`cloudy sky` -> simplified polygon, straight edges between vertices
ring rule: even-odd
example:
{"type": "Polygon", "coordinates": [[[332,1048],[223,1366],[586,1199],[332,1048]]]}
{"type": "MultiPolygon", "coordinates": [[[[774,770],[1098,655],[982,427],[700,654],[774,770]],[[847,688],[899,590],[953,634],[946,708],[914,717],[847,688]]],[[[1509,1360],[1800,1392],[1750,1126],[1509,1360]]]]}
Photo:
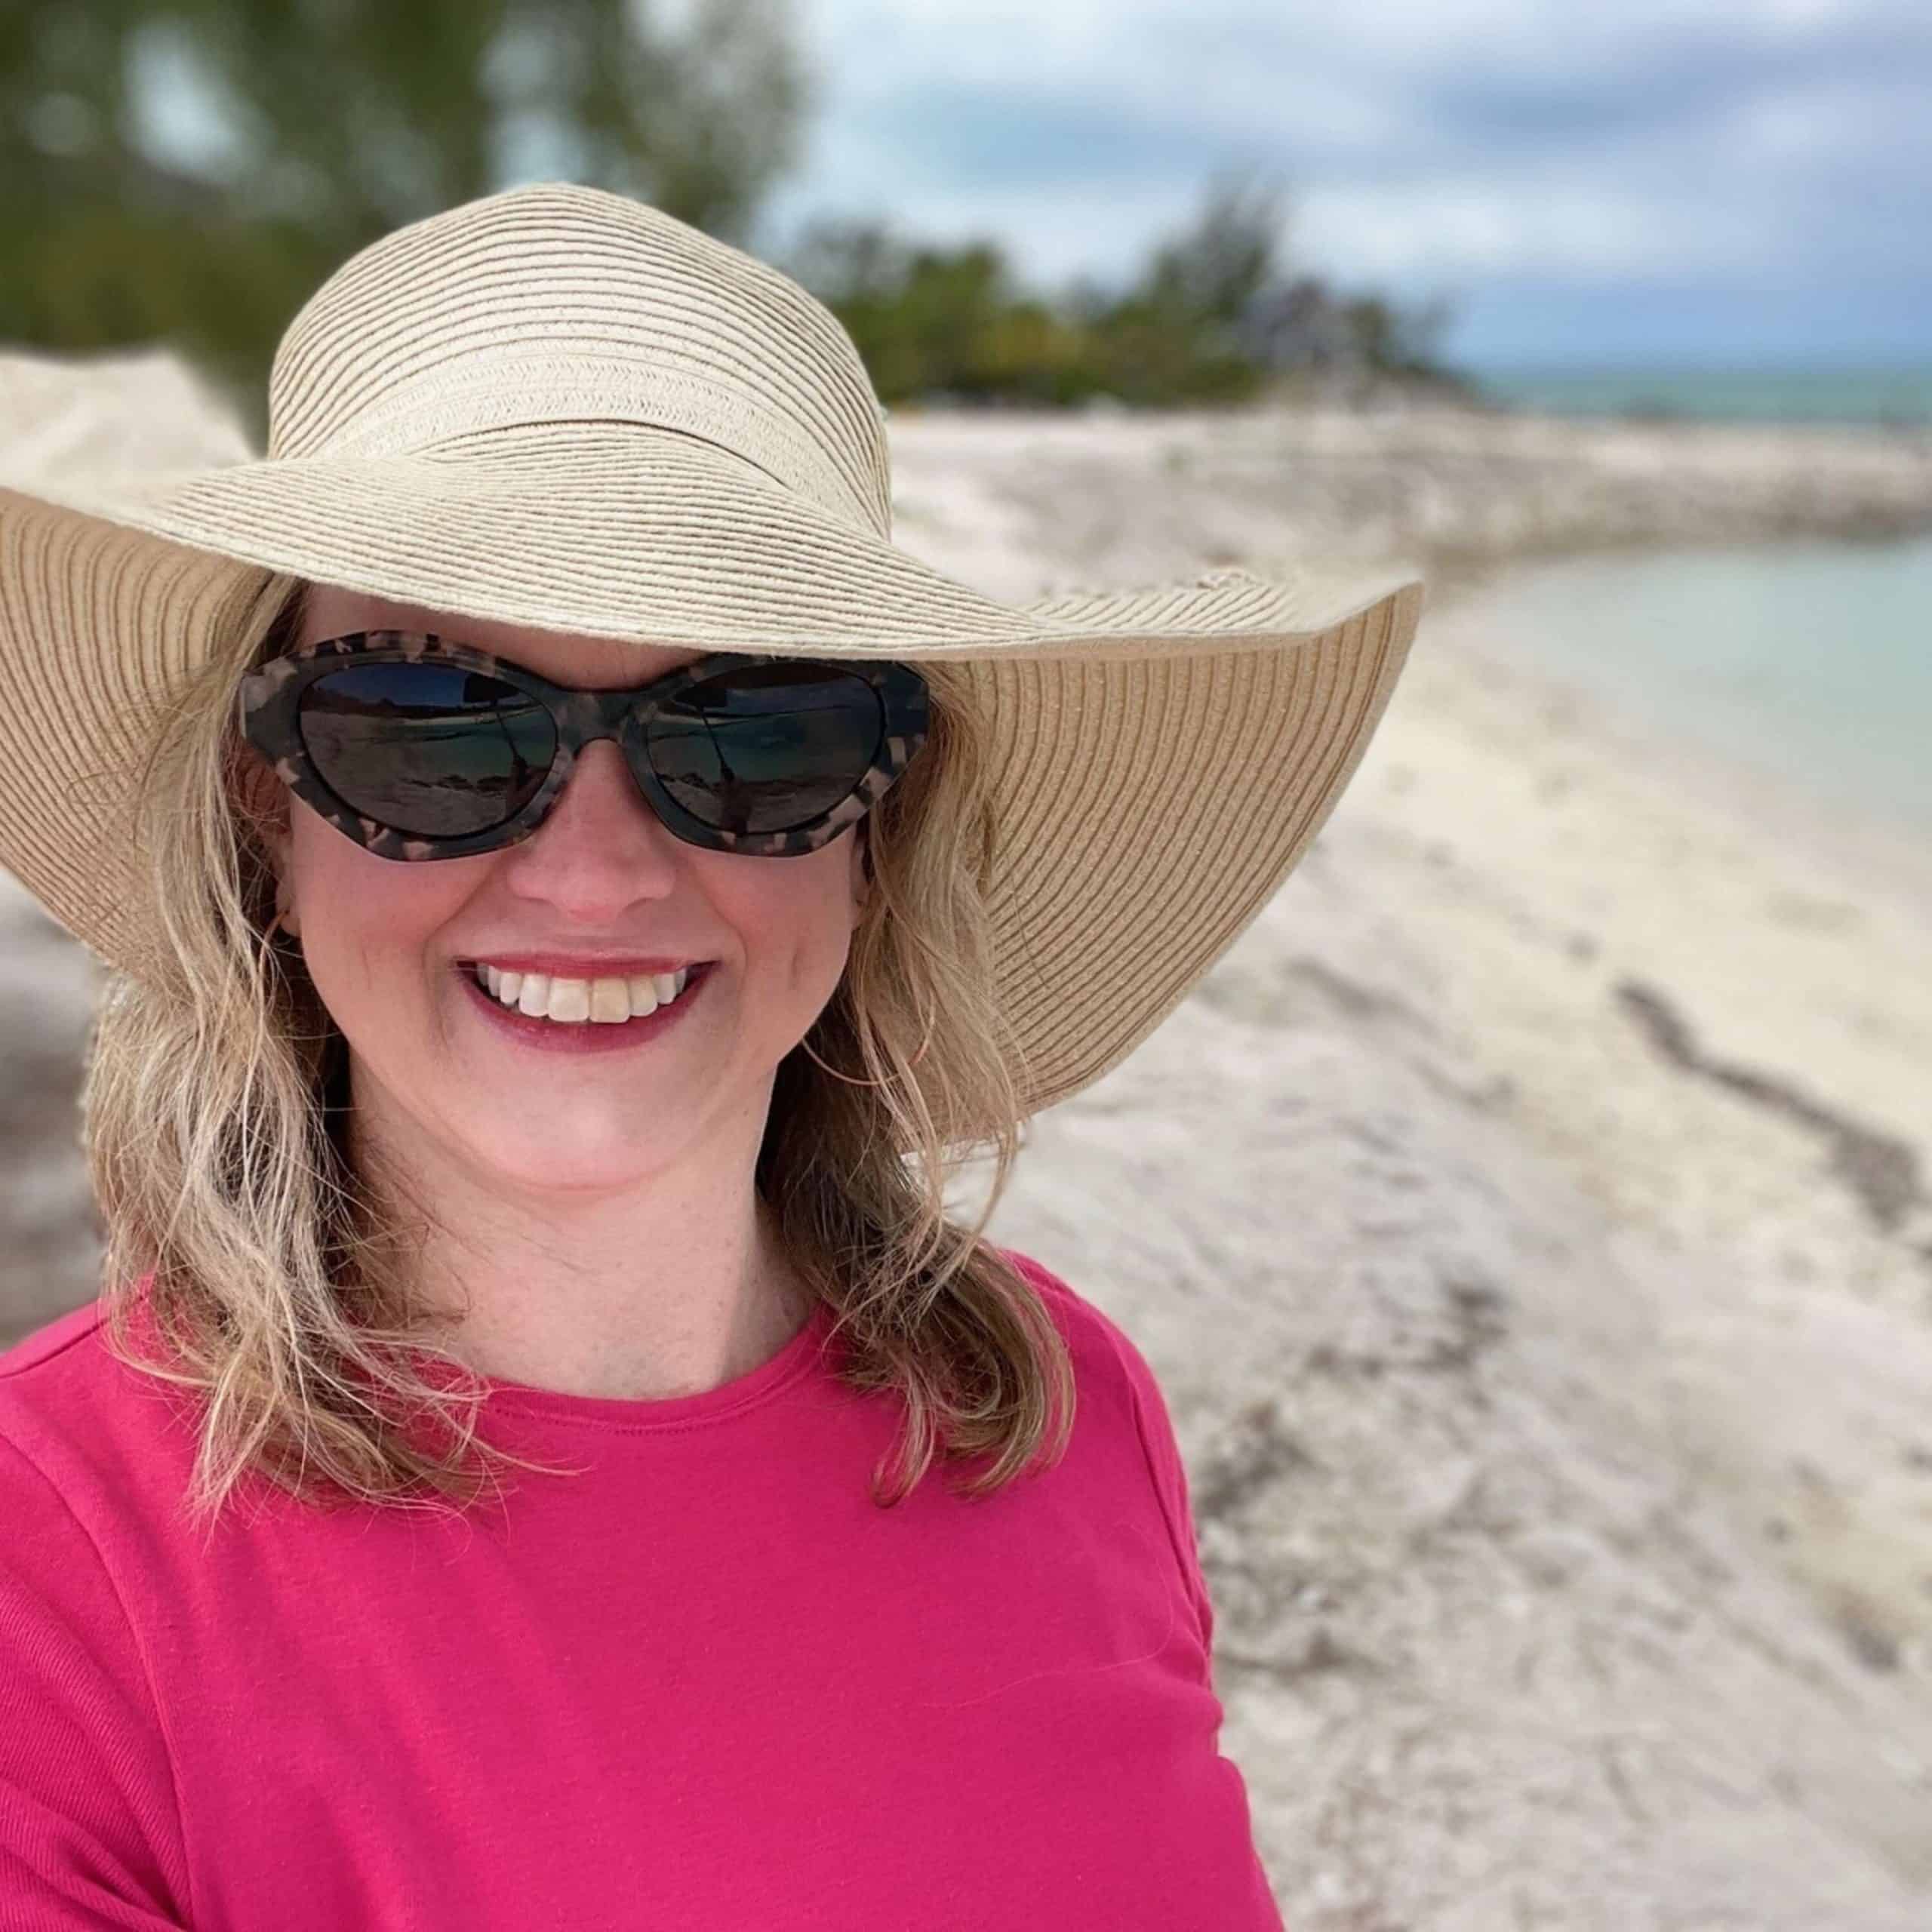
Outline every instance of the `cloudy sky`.
{"type": "MultiPolygon", "coordinates": [[[[1346,289],[1449,301],[1454,321],[1441,346],[1471,365],[1932,365],[1932,0],[792,0],[817,95],[802,169],[771,199],[751,245],[777,255],[814,213],[885,218],[908,236],[1001,240],[1022,277],[1047,293],[1077,274],[1115,280],[1192,214],[1217,173],[1258,168],[1281,180],[1291,199],[1287,254],[1346,289]]],[[[152,106],[160,144],[185,159],[210,137],[211,115],[183,75],[155,75],[152,106]]],[[[693,0],[636,0],[660,20],[693,0]]]]}
{"type": "Polygon", "coordinates": [[[1473,362],[1932,363],[1932,0],[1371,0],[1349,6],[1294,0],[801,0],[804,40],[820,79],[818,112],[803,173],[774,199],[760,235],[776,242],[809,211],[876,214],[922,235],[1001,238],[1024,275],[1048,287],[1075,271],[1113,277],[1189,214],[1217,168],[1249,163],[1279,171],[1293,201],[1287,245],[1300,260],[1344,285],[1451,298],[1457,318],[1444,346],[1473,362]]]}

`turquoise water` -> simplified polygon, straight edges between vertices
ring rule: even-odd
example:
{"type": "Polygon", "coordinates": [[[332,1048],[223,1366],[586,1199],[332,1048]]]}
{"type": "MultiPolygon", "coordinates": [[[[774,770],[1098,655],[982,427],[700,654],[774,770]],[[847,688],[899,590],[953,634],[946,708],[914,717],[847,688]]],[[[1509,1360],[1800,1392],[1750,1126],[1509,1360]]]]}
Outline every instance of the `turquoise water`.
{"type": "Polygon", "coordinates": [[[1809,370],[1499,369],[1472,372],[1486,395],[1507,405],[1569,415],[1669,414],[1709,420],[1786,421],[1932,426],[1932,365],[1892,369],[1809,370]]]}
{"type": "Polygon", "coordinates": [[[1932,540],[1869,545],[1820,543],[1563,559],[1512,569],[1464,608],[1484,633],[1611,701],[1641,724],[1718,751],[1728,760],[1829,801],[1838,801],[1932,846],[1932,540]]]}

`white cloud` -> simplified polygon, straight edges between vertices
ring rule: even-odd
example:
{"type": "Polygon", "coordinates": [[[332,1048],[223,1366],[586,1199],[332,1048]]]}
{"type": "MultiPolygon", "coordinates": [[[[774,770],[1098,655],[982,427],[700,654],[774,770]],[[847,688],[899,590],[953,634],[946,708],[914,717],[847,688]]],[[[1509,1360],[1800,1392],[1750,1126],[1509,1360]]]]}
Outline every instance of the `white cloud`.
{"type": "MultiPolygon", "coordinates": [[[[808,213],[871,217],[941,242],[995,237],[1026,279],[1052,288],[1076,273],[1118,278],[1193,212],[1214,174],[1258,164],[1287,188],[1291,257],[1343,283],[1413,294],[1481,287],[1598,288],[1620,277],[1719,291],[1730,284],[1870,285],[1904,314],[1912,289],[1931,291],[1932,7],[1926,0],[1626,0],[1595,8],[1569,0],[1377,0],[1343,7],[1282,0],[802,0],[796,30],[818,83],[801,171],[772,195],[758,229],[777,248],[808,213]]],[[[156,150],[218,168],[223,146],[190,63],[158,41],[148,122],[156,150]]],[[[686,15],[709,0],[638,0],[662,23],[666,4],[686,15]]]]}
{"type": "MultiPolygon", "coordinates": [[[[1283,8],[1276,0],[810,0],[801,22],[824,78],[824,130],[780,207],[889,208],[906,226],[951,234],[998,229],[1020,259],[1116,273],[1140,254],[1154,223],[1192,207],[1216,165],[1255,161],[1277,168],[1297,202],[1296,241],[1335,273],[1417,280],[1484,272],[1718,275],[1794,266],[1837,195],[1856,205],[1906,193],[1905,155],[1927,145],[1922,97],[1932,74],[1932,11],[1917,0],[1622,0],[1616,8],[1580,8],[1565,0],[1377,0],[1371,5],[1283,8]],[[1092,174],[1082,174],[1054,144],[1055,119],[1103,131],[1092,174]],[[1032,144],[1041,157],[1030,186],[1013,178],[1032,144]],[[1004,114],[1011,131],[1004,145],[984,130],[1004,114]],[[1870,185],[1824,180],[1823,166],[1870,185]]],[[[1923,224],[1906,246],[1932,250],[1923,224]]]]}
{"type": "Polygon", "coordinates": [[[1707,271],[1743,272],[1760,267],[1775,234],[1764,215],[1720,198],[1682,197],[1669,205],[1598,181],[1545,182],[1528,195],[1517,184],[1493,179],[1446,179],[1420,183],[1397,195],[1340,184],[1316,189],[1306,199],[1298,233],[1310,256],[1344,281],[1421,280],[1468,282],[1487,275],[1548,273],[1571,280],[1607,281],[1670,274],[1693,257],[1707,271]]]}
{"type": "Polygon", "coordinates": [[[1615,7],[1590,7],[1567,0],[1377,0],[1357,6],[1283,5],[1279,0],[807,0],[799,14],[813,41],[859,81],[884,64],[897,71],[946,72],[963,79],[1011,78],[1017,64],[1036,78],[1138,78],[1164,66],[1170,86],[1213,85],[1216,48],[1229,40],[1271,36],[1284,55],[1299,49],[1312,74],[1359,66],[1389,75],[1466,64],[1498,77],[1574,70],[1579,63],[1686,41],[1746,52],[1826,34],[1917,23],[1923,12],[1917,0],[1620,0],[1615,7]],[[1185,42],[1199,57],[1186,75],[1148,53],[1185,42]]]}
{"type": "Polygon", "coordinates": [[[1759,163],[1803,164],[1863,155],[1882,143],[1893,144],[1901,162],[1905,159],[1905,143],[1915,123],[1922,148],[1932,119],[1932,85],[1909,82],[1900,88],[1828,78],[1799,82],[1743,100],[1727,115],[1720,133],[1724,149],[1740,169],[1759,163]]]}

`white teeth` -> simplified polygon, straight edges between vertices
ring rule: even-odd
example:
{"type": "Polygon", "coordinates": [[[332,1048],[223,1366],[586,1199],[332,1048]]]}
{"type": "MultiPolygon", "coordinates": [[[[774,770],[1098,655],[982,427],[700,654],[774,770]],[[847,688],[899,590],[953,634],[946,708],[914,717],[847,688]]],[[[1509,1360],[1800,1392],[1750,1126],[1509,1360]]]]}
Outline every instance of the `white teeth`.
{"type": "Polygon", "coordinates": [[[575,1023],[586,1021],[590,1017],[591,982],[554,977],[550,982],[549,995],[546,1017],[555,1020],[575,1023]]]}
{"type": "Polygon", "coordinates": [[[529,1015],[568,1023],[615,1023],[648,1014],[678,997],[688,981],[690,968],[669,974],[572,979],[537,973],[518,974],[483,963],[474,969],[481,982],[502,1003],[529,1015]]]}

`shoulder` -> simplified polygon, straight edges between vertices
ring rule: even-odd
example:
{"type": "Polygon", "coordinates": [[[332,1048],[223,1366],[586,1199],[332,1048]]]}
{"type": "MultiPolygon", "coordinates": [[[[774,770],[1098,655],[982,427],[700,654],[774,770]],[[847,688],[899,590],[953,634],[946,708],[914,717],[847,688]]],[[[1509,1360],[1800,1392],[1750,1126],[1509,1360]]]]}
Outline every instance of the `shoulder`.
{"type": "Polygon", "coordinates": [[[1188,1478],[1168,1403],[1153,1369],[1124,1328],[1052,1270],[1017,1250],[1000,1251],[1038,1292],[1067,1340],[1074,1363],[1079,1407],[1088,1413],[1097,1397],[1103,1426],[1135,1445],[1136,1455],[1158,1506],[1206,1647],[1212,1644],[1214,1611],[1201,1571],[1188,1478]]]}
{"type": "MultiPolygon", "coordinates": [[[[129,1517],[152,1503],[122,1483],[138,1459],[127,1439],[133,1415],[118,1391],[134,1374],[100,1346],[106,1312],[97,1301],[56,1318],[0,1354],[0,1809],[8,1824],[1,1857],[7,1903],[26,1912],[26,1921],[0,1909],[6,1924],[172,1926],[189,1922],[175,1908],[188,1889],[174,1770],[136,1595],[130,1597],[141,1533],[129,1517]]],[[[134,1467],[134,1481],[152,1480],[152,1470],[134,1467]]]]}
{"type": "Polygon", "coordinates": [[[145,1275],[96,1296],[30,1331],[0,1352],[0,1411],[35,1409],[49,1414],[95,1415],[124,1405],[131,1397],[157,1385],[114,1352],[110,1337],[110,1300],[127,1309],[127,1325],[145,1347],[154,1336],[147,1292],[152,1275],[145,1275]]]}
{"type": "Polygon", "coordinates": [[[1009,1248],[1000,1251],[1038,1291],[1066,1340],[1073,1362],[1078,1404],[1091,1414],[1096,1407],[1103,1423],[1135,1441],[1166,1508],[1174,1514],[1176,1492],[1185,1480],[1171,1414],[1159,1380],[1143,1353],[1121,1325],[1057,1275],[1032,1257],[1009,1248]]]}
{"type": "Polygon", "coordinates": [[[22,1488],[53,1494],[97,1535],[128,1511],[164,1500],[187,1473],[194,1445],[172,1386],[134,1367],[112,1350],[105,1299],[98,1296],[26,1334],[0,1354],[0,1443],[12,1453],[0,1460],[0,1481],[6,1492],[0,1510],[14,1506],[22,1488]]]}
{"type": "Polygon", "coordinates": [[[55,1429],[85,1416],[103,1382],[103,1364],[110,1361],[103,1345],[106,1311],[98,1297],[32,1331],[0,1354],[0,1434],[55,1429]]]}
{"type": "Polygon", "coordinates": [[[1002,1248],[999,1251],[1036,1290],[1054,1318],[1075,1360],[1076,1371],[1086,1371],[1081,1385],[1084,1395],[1090,1377],[1116,1389],[1137,1414],[1149,1401],[1162,1402],[1158,1382],[1145,1357],[1122,1327],[1064,1278],[1033,1257],[1014,1249],[1002,1248]]]}
{"type": "Polygon", "coordinates": [[[98,1300],[60,1316],[0,1353],[0,1514],[8,1527],[0,1545],[0,1625],[16,1647],[28,1629],[29,1607],[56,1602],[70,1609],[72,1594],[100,1585],[92,1606],[112,1621],[112,1592],[106,1587],[99,1523],[89,1523],[90,1443],[87,1423],[88,1384],[97,1378],[91,1359],[104,1317],[98,1300]]]}
{"type": "Polygon", "coordinates": [[[105,1306],[98,1296],[25,1334],[0,1352],[0,1386],[29,1374],[41,1366],[68,1354],[103,1325],[105,1306]]]}

